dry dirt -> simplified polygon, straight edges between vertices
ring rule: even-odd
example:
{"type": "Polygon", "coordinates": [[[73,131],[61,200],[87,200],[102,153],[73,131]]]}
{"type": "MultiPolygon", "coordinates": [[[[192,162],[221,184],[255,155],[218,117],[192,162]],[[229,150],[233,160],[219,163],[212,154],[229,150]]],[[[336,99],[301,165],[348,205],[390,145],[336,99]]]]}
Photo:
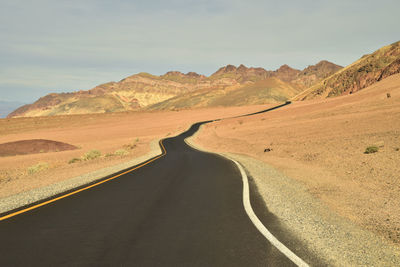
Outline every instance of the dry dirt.
{"type": "Polygon", "coordinates": [[[395,244],[400,245],[400,96],[400,73],[385,79],[355,94],[324,100],[297,102],[278,110],[264,114],[215,122],[204,126],[194,141],[209,150],[247,155],[261,160],[273,166],[288,176],[304,185],[311,194],[319,199],[335,213],[380,236],[395,244]],[[365,154],[366,147],[374,145],[380,148],[377,153],[365,154]],[[387,98],[387,92],[391,97],[387,98]]]}
{"type": "MultiPolygon", "coordinates": [[[[261,110],[265,106],[252,106],[250,107],[215,108],[205,109],[157,112],[132,112],[45,117],[0,119],[0,144],[25,140],[40,139],[55,140],[76,146],[79,149],[73,150],[35,154],[0,157],[0,198],[5,197],[58,182],[103,168],[116,165],[144,155],[150,151],[150,141],[176,134],[188,128],[193,122],[233,116],[245,113],[261,110]],[[91,150],[98,150],[102,153],[102,157],[93,160],[76,162],[72,164],[67,163],[74,158],[79,158],[91,150]],[[28,168],[44,162],[46,167],[33,174],[29,174],[28,168]],[[130,153],[128,155],[103,157],[108,153],[112,153],[120,149],[124,149],[130,153]]],[[[27,150],[32,150],[32,147],[27,147],[27,150]]]]}

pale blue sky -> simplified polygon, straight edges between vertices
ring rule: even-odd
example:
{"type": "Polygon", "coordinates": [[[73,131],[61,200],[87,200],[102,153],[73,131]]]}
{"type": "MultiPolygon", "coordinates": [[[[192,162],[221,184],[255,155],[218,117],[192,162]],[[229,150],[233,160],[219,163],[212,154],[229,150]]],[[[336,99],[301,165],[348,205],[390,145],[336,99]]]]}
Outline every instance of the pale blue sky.
{"type": "Polygon", "coordinates": [[[159,75],[171,70],[186,72],[191,71],[209,75],[225,64],[242,64],[274,70],[284,63],[300,69],[324,59],[343,65],[349,64],[363,55],[400,39],[400,0],[394,0],[356,0],[318,1],[304,0],[300,1],[256,0],[241,1],[233,0],[196,1],[190,0],[151,1],[105,0],[34,0],[0,0],[0,100],[31,102],[50,92],[62,92],[89,89],[101,83],[119,80],[127,76],[143,71],[159,75]]]}

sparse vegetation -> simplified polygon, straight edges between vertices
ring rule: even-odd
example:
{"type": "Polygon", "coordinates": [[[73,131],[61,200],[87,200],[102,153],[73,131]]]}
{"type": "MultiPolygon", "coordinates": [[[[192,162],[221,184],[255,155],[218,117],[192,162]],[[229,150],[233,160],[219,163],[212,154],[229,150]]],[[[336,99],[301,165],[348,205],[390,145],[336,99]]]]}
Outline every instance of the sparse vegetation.
{"type": "Polygon", "coordinates": [[[104,157],[106,158],[114,156],[114,154],[112,153],[106,153],[104,157]]]}
{"type": "Polygon", "coordinates": [[[124,149],[129,150],[133,150],[136,146],[136,144],[125,144],[123,147],[124,149]]]}
{"type": "Polygon", "coordinates": [[[28,173],[29,174],[31,175],[41,171],[45,170],[49,168],[49,164],[45,162],[40,162],[42,163],[39,163],[35,165],[31,166],[27,169],[28,173]]]}
{"type": "Polygon", "coordinates": [[[71,164],[82,161],[82,159],[80,158],[73,158],[67,163],[71,164]]]}
{"type": "Polygon", "coordinates": [[[129,154],[129,152],[127,150],[123,149],[119,149],[117,150],[116,150],[114,154],[118,156],[124,156],[129,154]]]}
{"type": "Polygon", "coordinates": [[[101,152],[97,150],[92,150],[86,153],[82,156],[82,160],[86,161],[88,160],[92,160],[100,157],[101,156],[101,152]]]}
{"type": "Polygon", "coordinates": [[[136,148],[137,145],[135,145],[139,142],[139,138],[135,138],[137,139],[133,142],[134,143],[128,144],[123,145],[123,148],[126,150],[134,150],[132,149],[136,148]]]}
{"type": "Polygon", "coordinates": [[[367,147],[364,153],[367,154],[375,153],[378,152],[379,148],[376,146],[371,146],[367,147]]]}

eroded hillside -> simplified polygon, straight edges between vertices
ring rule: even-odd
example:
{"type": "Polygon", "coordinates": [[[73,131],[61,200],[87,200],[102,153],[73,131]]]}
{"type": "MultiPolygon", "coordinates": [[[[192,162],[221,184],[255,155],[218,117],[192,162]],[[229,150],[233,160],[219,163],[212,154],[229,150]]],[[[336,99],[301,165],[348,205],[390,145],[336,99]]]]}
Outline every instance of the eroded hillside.
{"type": "Polygon", "coordinates": [[[243,65],[238,66],[228,65],[221,68],[209,77],[192,72],[186,74],[176,71],[172,71],[160,76],[153,75],[146,73],[141,73],[130,76],[118,82],[111,82],[100,85],[90,90],[83,90],[71,93],[49,94],[39,99],[35,103],[23,106],[11,113],[8,117],[23,117],[46,116],[73,114],[102,113],[125,111],[147,108],[154,109],[168,109],[197,107],[242,105],[272,103],[285,100],[296,95],[310,84],[317,82],[328,74],[332,74],[341,67],[329,62],[310,66],[303,71],[297,70],[285,65],[274,71],[269,71],[262,68],[249,68],[243,65]],[[326,64],[334,67],[326,68],[326,64]],[[314,71],[306,71],[310,68],[314,71]]]}
{"type": "Polygon", "coordinates": [[[352,94],[381,80],[392,75],[400,72],[400,41],[384,47],[371,54],[365,55],[357,61],[348,66],[331,76],[316,84],[295,98],[295,100],[304,100],[308,99],[332,97],[341,95],[352,94]]]}

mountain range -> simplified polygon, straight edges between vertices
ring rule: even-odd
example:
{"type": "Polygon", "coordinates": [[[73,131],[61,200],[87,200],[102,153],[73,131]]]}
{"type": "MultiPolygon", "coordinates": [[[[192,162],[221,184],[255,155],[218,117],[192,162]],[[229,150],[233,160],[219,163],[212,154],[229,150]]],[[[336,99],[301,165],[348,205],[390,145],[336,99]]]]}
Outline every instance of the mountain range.
{"type": "Polygon", "coordinates": [[[294,69],[285,65],[274,71],[268,71],[262,68],[249,68],[243,65],[238,66],[228,65],[221,68],[208,77],[192,72],[186,74],[176,71],[172,71],[160,76],[156,76],[148,73],[141,73],[130,76],[118,82],[111,82],[97,86],[91,90],[66,93],[51,93],[41,98],[32,104],[25,105],[10,113],[8,117],[43,116],[70,114],[100,113],[144,109],[170,109],[196,107],[259,104],[284,101],[294,96],[312,84],[334,73],[342,67],[326,61],[322,61],[317,64],[309,67],[302,71],[294,69]]]}
{"type": "Polygon", "coordinates": [[[285,65],[273,71],[241,65],[237,67],[232,65],[224,66],[208,77],[194,72],[184,73],[174,71],[158,76],[147,73],[139,73],[128,77],[118,82],[111,82],[99,85],[90,90],[84,90],[68,93],[53,93],[42,97],[32,104],[25,105],[10,113],[8,117],[46,116],[70,114],[103,113],[144,109],[151,110],[168,109],[172,110],[201,107],[262,104],[294,100],[304,100],[316,98],[331,97],[354,93],[368,86],[389,76],[400,72],[400,41],[379,49],[371,54],[365,55],[355,62],[344,68],[338,65],[324,60],[314,65],[309,66],[302,70],[295,69],[285,65]]]}

